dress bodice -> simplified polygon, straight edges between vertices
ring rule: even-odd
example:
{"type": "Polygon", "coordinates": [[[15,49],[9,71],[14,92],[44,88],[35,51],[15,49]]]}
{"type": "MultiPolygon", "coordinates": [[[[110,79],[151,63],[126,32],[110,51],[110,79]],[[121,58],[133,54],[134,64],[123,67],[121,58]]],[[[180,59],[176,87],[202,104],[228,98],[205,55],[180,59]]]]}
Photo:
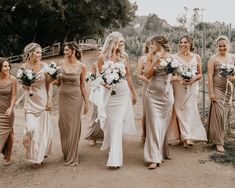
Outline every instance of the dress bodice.
{"type": "Polygon", "coordinates": [[[72,73],[67,73],[63,68],[62,66],[62,73],[60,77],[61,81],[61,84],[64,85],[71,85],[76,87],[80,86],[80,69],[72,73]]]}
{"type": "Polygon", "coordinates": [[[6,111],[10,106],[12,94],[12,81],[8,82],[10,83],[4,84],[0,84],[0,113],[5,113],[6,111]]]}
{"type": "Polygon", "coordinates": [[[197,62],[196,56],[194,56],[189,60],[191,61],[187,61],[182,58],[178,55],[176,55],[176,57],[179,63],[179,68],[183,67],[187,66],[185,67],[190,67],[195,70],[197,70],[198,60],[197,62]]]}

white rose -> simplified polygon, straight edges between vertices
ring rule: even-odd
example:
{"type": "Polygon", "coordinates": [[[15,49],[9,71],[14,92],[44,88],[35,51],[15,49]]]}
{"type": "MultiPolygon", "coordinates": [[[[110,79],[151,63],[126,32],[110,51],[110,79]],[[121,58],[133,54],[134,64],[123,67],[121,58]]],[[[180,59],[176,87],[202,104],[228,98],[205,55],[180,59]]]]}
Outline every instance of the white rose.
{"type": "Polygon", "coordinates": [[[171,58],[166,58],[166,62],[170,63],[172,60],[171,58]]]}
{"type": "Polygon", "coordinates": [[[23,70],[22,69],[18,69],[17,76],[17,78],[21,78],[23,74],[23,70]]]}
{"type": "Polygon", "coordinates": [[[179,65],[178,61],[175,59],[174,58],[171,64],[172,68],[177,68],[179,65]]]}
{"type": "Polygon", "coordinates": [[[160,65],[162,67],[166,67],[168,63],[167,62],[166,60],[161,60],[160,65]]]}

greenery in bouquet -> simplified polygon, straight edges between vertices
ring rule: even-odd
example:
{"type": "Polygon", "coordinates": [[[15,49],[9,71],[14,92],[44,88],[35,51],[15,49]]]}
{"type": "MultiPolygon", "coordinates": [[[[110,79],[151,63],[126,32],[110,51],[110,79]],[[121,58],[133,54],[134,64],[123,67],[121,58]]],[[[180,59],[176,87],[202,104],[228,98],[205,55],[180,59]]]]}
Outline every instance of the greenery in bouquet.
{"type": "Polygon", "coordinates": [[[218,76],[220,77],[224,77],[233,76],[235,71],[235,68],[233,64],[228,64],[224,63],[226,64],[221,64],[221,65],[218,72],[218,76]]]}

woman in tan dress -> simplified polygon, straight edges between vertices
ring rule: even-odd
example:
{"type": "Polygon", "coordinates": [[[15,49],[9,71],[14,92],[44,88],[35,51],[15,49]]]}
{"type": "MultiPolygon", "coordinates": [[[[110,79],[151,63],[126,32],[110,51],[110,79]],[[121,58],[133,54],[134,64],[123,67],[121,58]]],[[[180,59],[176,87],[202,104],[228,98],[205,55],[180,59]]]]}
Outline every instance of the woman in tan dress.
{"type": "Polygon", "coordinates": [[[151,43],[151,53],[147,57],[147,67],[145,73],[146,78],[150,80],[146,92],[146,138],[144,148],[144,161],[149,163],[149,169],[154,169],[165,159],[169,158],[169,155],[167,151],[167,133],[169,124],[171,119],[173,103],[174,102],[173,91],[172,87],[170,83],[174,78],[169,75],[167,75],[165,71],[160,69],[159,68],[161,60],[168,58],[174,58],[169,52],[170,51],[168,41],[167,39],[161,36],[157,36],[152,38],[151,43]]]}
{"type": "MultiPolygon", "coordinates": [[[[89,127],[87,135],[85,138],[85,139],[93,141],[91,143],[91,145],[96,145],[97,141],[102,141],[103,139],[103,132],[100,126],[100,123],[98,119],[97,105],[94,104],[94,107],[92,116],[91,121],[92,121],[92,125],[90,126],[89,127]]],[[[97,62],[96,62],[92,64],[91,71],[92,74],[95,75],[96,79],[99,77],[99,73],[98,66],[97,62]]],[[[95,89],[99,89],[96,84],[96,80],[94,80],[92,84],[91,82],[91,90],[90,92],[94,92],[92,90],[95,89]],[[97,88],[92,88],[93,86],[97,88]]],[[[102,48],[101,46],[98,50],[98,55],[102,54],[101,53],[102,48]]],[[[89,100],[91,100],[92,103],[91,94],[89,100]]],[[[89,93],[92,94],[93,96],[93,93],[89,93]]]]}
{"type": "Polygon", "coordinates": [[[59,80],[55,84],[59,85],[59,126],[61,142],[62,150],[64,157],[65,162],[64,163],[65,166],[74,166],[78,165],[79,161],[79,150],[78,148],[81,131],[81,118],[82,102],[84,99],[84,114],[86,114],[88,110],[88,101],[87,92],[85,87],[86,67],[81,61],[81,50],[75,41],[65,43],[64,52],[65,61],[60,65],[61,73],[59,80]]]}
{"type": "Polygon", "coordinates": [[[225,36],[219,36],[216,42],[217,50],[218,52],[210,57],[208,64],[208,87],[209,95],[211,102],[210,110],[209,113],[207,129],[208,141],[214,143],[218,152],[224,152],[224,144],[225,128],[228,123],[228,116],[232,101],[233,85],[230,80],[234,80],[234,76],[232,77],[220,77],[218,74],[221,64],[228,64],[235,65],[235,58],[233,54],[228,53],[229,45],[229,39],[225,36]]]}
{"type": "Polygon", "coordinates": [[[177,139],[181,140],[186,148],[193,146],[194,144],[192,140],[203,141],[207,141],[207,138],[205,129],[200,118],[199,112],[197,106],[197,101],[199,89],[198,82],[201,79],[202,75],[201,60],[200,56],[192,52],[193,50],[193,39],[187,35],[180,38],[179,46],[180,50],[175,56],[178,60],[180,69],[184,69],[186,67],[191,69],[196,74],[189,80],[185,80],[181,77],[177,77],[177,81],[175,81],[173,85],[175,102],[174,105],[174,111],[175,109],[177,120],[176,118],[172,126],[179,126],[179,133],[177,139]]]}
{"type": "Polygon", "coordinates": [[[13,145],[13,125],[15,116],[14,115],[14,109],[16,98],[17,87],[17,83],[15,77],[11,76],[10,73],[10,66],[9,62],[5,59],[4,58],[0,58],[0,153],[3,153],[4,157],[3,156],[4,162],[2,163],[6,166],[10,165],[12,163],[11,158],[12,149],[13,145]]]}
{"type": "Polygon", "coordinates": [[[137,71],[137,75],[139,80],[143,81],[142,93],[143,107],[142,127],[141,140],[143,144],[145,142],[146,132],[146,123],[145,112],[146,114],[145,105],[146,91],[149,81],[144,74],[145,68],[146,68],[147,60],[147,54],[150,53],[150,44],[151,38],[149,37],[146,41],[145,43],[144,50],[145,55],[141,56],[138,62],[137,71]]]}
{"type": "Polygon", "coordinates": [[[24,131],[23,144],[26,149],[26,157],[29,161],[33,163],[32,168],[40,168],[45,157],[51,154],[52,138],[53,134],[52,126],[51,113],[52,85],[47,78],[47,64],[42,62],[41,59],[42,50],[39,44],[35,43],[29,43],[24,49],[24,61],[23,68],[32,70],[36,75],[35,81],[30,88],[27,86],[23,86],[27,93],[24,106],[25,110],[25,124],[24,131]],[[32,91],[33,95],[30,95],[30,91],[32,91]]]}

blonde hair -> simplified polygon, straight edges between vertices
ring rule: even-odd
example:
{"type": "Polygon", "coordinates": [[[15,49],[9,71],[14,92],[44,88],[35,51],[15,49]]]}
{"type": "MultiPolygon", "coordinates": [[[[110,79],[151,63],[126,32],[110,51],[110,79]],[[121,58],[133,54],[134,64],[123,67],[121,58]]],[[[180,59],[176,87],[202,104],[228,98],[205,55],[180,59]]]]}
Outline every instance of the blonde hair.
{"type": "Polygon", "coordinates": [[[35,43],[29,43],[29,44],[25,46],[24,50],[24,54],[23,59],[26,64],[31,58],[33,53],[37,48],[41,48],[41,46],[39,44],[35,43]]]}
{"type": "Polygon", "coordinates": [[[216,40],[216,46],[218,46],[219,41],[224,40],[227,42],[227,43],[229,47],[229,42],[230,44],[228,37],[224,35],[222,35],[218,36],[218,38],[216,40]]]}
{"type": "MultiPolygon", "coordinates": [[[[105,60],[110,59],[118,42],[121,40],[125,41],[124,40],[124,39],[123,35],[119,32],[115,31],[115,32],[110,33],[106,39],[104,45],[102,49],[102,53],[104,56],[104,58],[105,60]]],[[[120,51],[120,57],[123,58],[124,58],[124,54],[125,54],[124,50],[124,46],[120,51]]]]}
{"type": "Polygon", "coordinates": [[[170,47],[168,41],[168,39],[163,36],[154,36],[151,40],[151,42],[156,44],[157,47],[162,47],[165,51],[169,52],[170,51],[170,47]]]}

